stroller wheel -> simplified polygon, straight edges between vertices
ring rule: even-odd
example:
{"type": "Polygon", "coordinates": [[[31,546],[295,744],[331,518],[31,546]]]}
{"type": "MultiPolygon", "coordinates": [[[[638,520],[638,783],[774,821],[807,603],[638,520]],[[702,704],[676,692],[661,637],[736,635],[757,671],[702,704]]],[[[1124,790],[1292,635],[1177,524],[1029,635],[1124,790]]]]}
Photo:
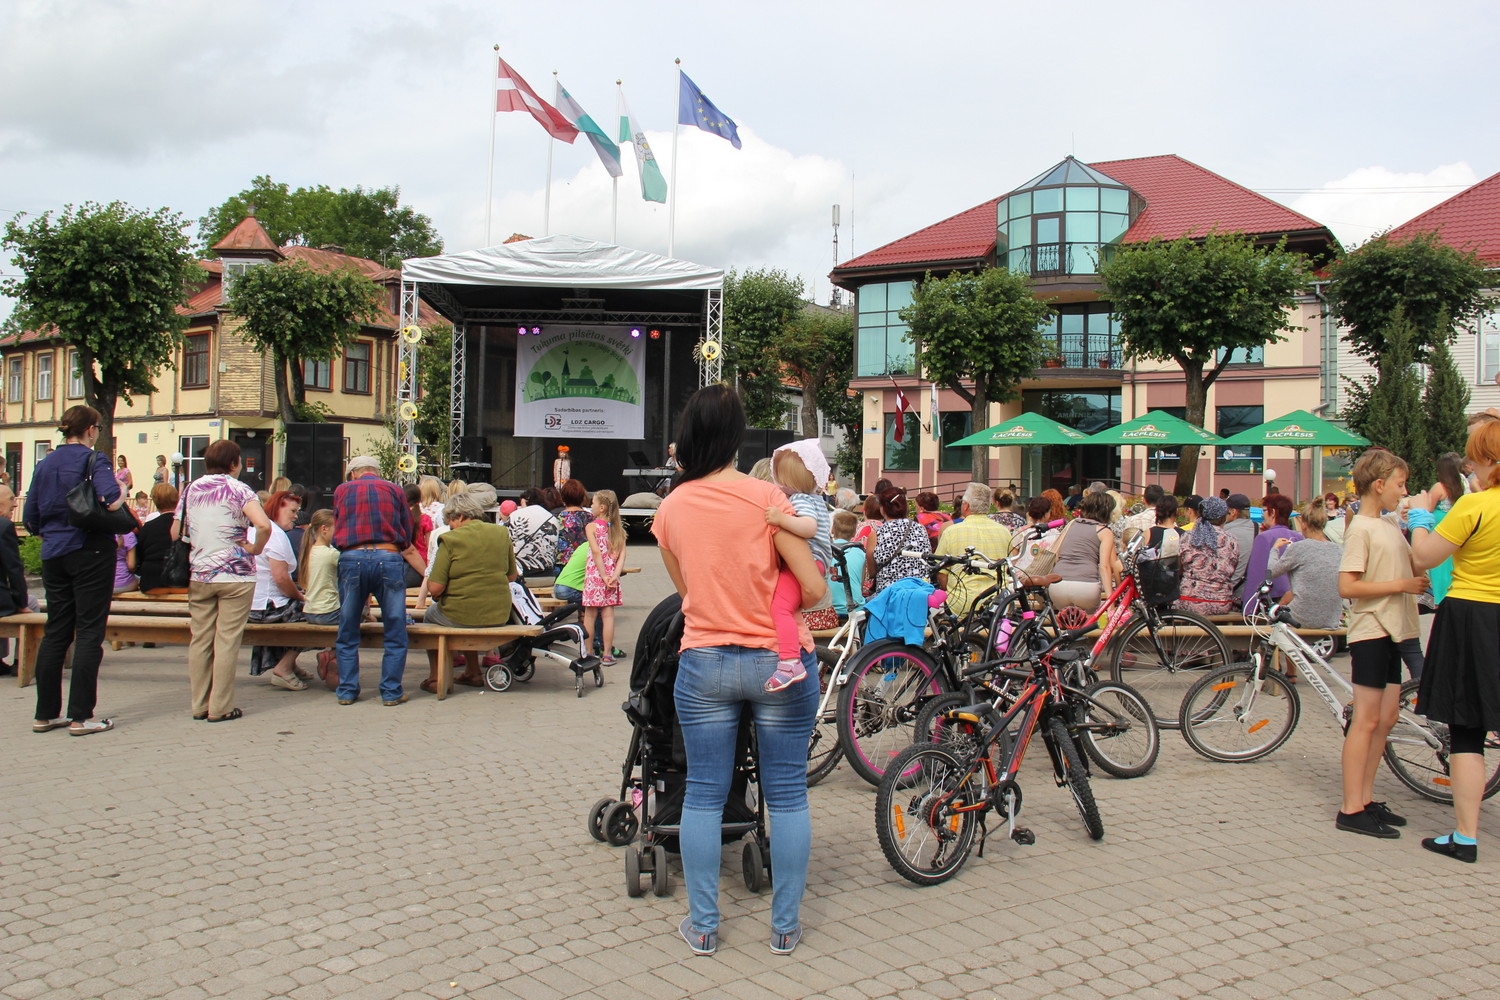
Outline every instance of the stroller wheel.
{"type": "Polygon", "coordinates": [[[760,844],[754,840],[746,841],[742,855],[742,872],[747,889],[753,892],[760,892],[767,885],[764,857],[760,844]]]}
{"type": "Polygon", "coordinates": [[[513,683],[514,677],[510,669],[503,663],[497,663],[487,668],[485,672],[486,685],[491,689],[497,692],[503,692],[509,689],[513,683]]]}
{"type": "Polygon", "coordinates": [[[639,822],[633,809],[629,803],[617,802],[603,810],[601,825],[606,841],[614,846],[625,846],[633,840],[638,830],[639,822]]]}
{"type": "Polygon", "coordinates": [[[645,893],[641,878],[641,855],[637,848],[632,847],[625,854],[625,879],[627,895],[633,898],[640,897],[645,893]]]}
{"type": "Polygon", "coordinates": [[[667,853],[664,847],[656,844],[652,849],[652,893],[658,897],[665,897],[671,894],[672,887],[671,876],[667,860],[667,853]]]}
{"type": "Polygon", "coordinates": [[[612,798],[603,798],[595,803],[588,814],[586,822],[588,831],[595,841],[606,842],[603,824],[603,817],[606,810],[617,801],[612,798]]]}
{"type": "Polygon", "coordinates": [[[596,667],[593,672],[594,682],[596,688],[602,688],[604,685],[604,677],[600,668],[596,667]]]}
{"type": "Polygon", "coordinates": [[[532,656],[528,655],[523,657],[513,657],[508,666],[515,680],[522,682],[527,682],[532,679],[535,674],[535,662],[532,656]]]}

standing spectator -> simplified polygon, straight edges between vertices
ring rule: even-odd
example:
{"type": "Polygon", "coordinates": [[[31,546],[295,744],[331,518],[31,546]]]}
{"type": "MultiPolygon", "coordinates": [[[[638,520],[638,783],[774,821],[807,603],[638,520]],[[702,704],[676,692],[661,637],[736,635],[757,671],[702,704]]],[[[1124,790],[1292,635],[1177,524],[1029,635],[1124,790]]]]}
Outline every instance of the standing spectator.
{"type": "MultiPolygon", "coordinates": [[[[723,808],[729,794],[741,714],[748,711],[756,724],[760,787],[775,835],[770,847],[775,875],[771,914],[771,951],[789,955],[801,939],[800,911],[811,846],[811,822],[807,803],[806,758],[820,686],[800,683],[772,695],[763,688],[775,668],[777,640],[769,609],[783,559],[802,584],[803,608],[816,603],[826,591],[805,541],[765,523],[764,507],[777,503],[790,516],[793,508],[778,488],[740,474],[733,465],[746,428],[743,408],[733,389],[716,384],[696,391],[684,408],[677,437],[682,468],[673,491],[664,499],[653,526],[665,566],[683,602],[684,625],[675,699],[688,765],[680,838],[689,912],[677,929],[694,955],[714,955],[720,922],[718,896],[723,808]]],[[[803,666],[816,672],[811,636],[803,630],[803,666]]]]}
{"type": "Polygon", "coordinates": [[[1435,526],[1431,515],[1439,500],[1435,492],[1417,496],[1407,514],[1412,531],[1413,566],[1419,570],[1452,559],[1452,583],[1437,609],[1430,638],[1427,661],[1418,692],[1418,702],[1429,719],[1448,724],[1451,742],[1450,764],[1455,822],[1452,832],[1420,841],[1424,849],[1468,863],[1476,862],[1478,822],[1485,778],[1484,748],[1487,733],[1500,729],[1500,673],[1496,672],[1495,651],[1500,631],[1500,569],[1495,561],[1500,542],[1500,422],[1483,420],[1471,423],[1466,452],[1481,491],[1456,497],[1441,524],[1435,526]]]}
{"type": "MultiPolygon", "coordinates": [[[[285,532],[295,523],[301,502],[287,489],[273,494],[264,510],[271,524],[263,549],[256,559],[256,586],[248,621],[279,623],[299,621],[306,596],[296,582],[298,558],[285,532]]],[[[250,673],[254,676],[270,672],[270,685],[291,691],[306,690],[310,674],[297,667],[296,660],[301,647],[255,646],[252,651],[250,673]]],[[[255,528],[252,537],[259,538],[262,529],[255,528]]]]}
{"type": "Polygon", "coordinates": [[[180,493],[169,484],[159,483],[153,487],[151,497],[157,514],[145,521],[137,533],[138,540],[134,553],[136,570],[140,578],[139,586],[142,592],[154,596],[189,592],[186,588],[168,588],[162,579],[165,559],[173,543],[172,528],[176,522],[175,511],[180,493]]]}
{"type": "Polygon", "coordinates": [[[564,504],[562,512],[558,516],[558,532],[556,562],[560,566],[565,565],[578,547],[587,545],[586,528],[593,519],[593,513],[588,507],[588,491],[578,479],[569,479],[563,483],[560,492],[564,504]]]}
{"type": "Polygon", "coordinates": [[[590,608],[600,608],[599,631],[602,638],[602,648],[608,650],[602,658],[603,665],[613,665],[616,661],[613,644],[614,608],[621,605],[620,574],[625,553],[626,539],[616,494],[609,489],[595,492],[593,511],[595,518],[588,528],[589,553],[583,593],[585,637],[593,641],[588,612],[590,608]]]}
{"type": "Polygon", "coordinates": [[[940,535],[953,521],[953,517],[940,509],[940,501],[936,494],[931,492],[919,492],[915,498],[917,509],[916,521],[927,531],[930,544],[935,545],[940,535]]]}
{"type": "Polygon", "coordinates": [[[902,488],[890,487],[878,495],[883,520],[866,540],[866,556],[864,590],[866,596],[871,596],[896,580],[911,577],[926,579],[929,567],[924,557],[932,551],[927,531],[910,518],[906,494],[902,488]],[[918,556],[903,555],[908,551],[922,553],[918,556]]]}
{"type": "Polygon", "coordinates": [[[412,545],[414,530],[403,490],[379,476],[379,462],[369,455],[352,458],[346,470],[347,479],[334,492],[335,531],[334,542],[340,553],[338,574],[340,610],[339,632],[335,647],[339,672],[338,703],[344,706],[355,704],[360,694],[359,664],[360,620],[366,603],[373,595],[380,609],[383,629],[383,650],[380,691],[383,706],[396,707],[408,701],[403,682],[407,643],[404,567],[414,555],[412,545]]]}
{"type": "Polygon", "coordinates": [[[59,428],[65,442],[35,466],[22,520],[29,533],[42,536],[42,578],[48,602],[48,617],[36,664],[37,698],[34,731],[43,732],[69,725],[71,734],[82,736],[111,730],[112,719],[93,720],[106,619],[110,601],[116,545],[110,532],[87,532],[69,523],[67,495],[79,482],[91,481],[99,497],[112,509],[119,509],[126,497],[111,472],[108,457],[93,450],[99,435],[100,414],[91,407],[80,405],[66,409],[59,428]],[[61,683],[64,657],[70,645],[74,648],[67,714],[62,716],[61,683]]]}
{"type": "Polygon", "coordinates": [[[168,466],[166,455],[157,455],[156,460],[157,464],[152,476],[154,485],[168,484],[170,472],[168,466]]]}
{"type": "Polygon", "coordinates": [[[994,521],[1013,534],[1026,525],[1026,516],[1015,509],[1015,493],[1007,488],[997,488],[993,490],[992,497],[995,509],[989,516],[994,521]]]}
{"type": "Polygon", "coordinates": [[[117,470],[114,477],[118,483],[123,494],[128,496],[134,484],[132,472],[128,467],[127,457],[122,453],[117,456],[117,470]]]}
{"type": "Polygon", "coordinates": [[[555,574],[558,533],[558,521],[546,507],[542,491],[534,487],[528,489],[521,495],[519,507],[509,515],[508,522],[515,554],[523,575],[541,576],[555,574]]]}
{"type": "MultiPolygon", "coordinates": [[[[959,502],[961,519],[946,529],[938,540],[935,554],[939,556],[962,556],[970,546],[983,558],[992,561],[1008,556],[1013,535],[1009,529],[988,517],[992,492],[985,484],[970,482],[959,502]]],[[[969,612],[979,594],[996,583],[995,571],[972,573],[956,569],[943,574],[943,585],[948,592],[947,605],[956,614],[963,615],[969,612]]]]}
{"type": "Polygon", "coordinates": [[[571,478],[571,469],[570,446],[560,444],[557,448],[557,456],[554,460],[552,467],[552,479],[554,487],[561,489],[562,484],[571,478]]]}
{"type": "Polygon", "coordinates": [[[243,712],[233,704],[236,662],[255,590],[256,571],[255,558],[265,546],[271,524],[251,488],[237,478],[240,467],[240,448],[231,440],[212,441],[203,454],[205,474],[182,490],[169,535],[177,541],[185,532],[191,546],[189,595],[190,629],[188,664],[193,719],[214,722],[241,719],[243,712]],[[257,529],[256,541],[250,541],[247,533],[252,526],[257,529]]]}
{"type": "MultiPolygon", "coordinates": [[[[0,618],[28,610],[29,598],[24,565],[20,554],[19,543],[14,524],[10,519],[9,513],[14,503],[14,495],[9,485],[0,484],[0,618]]],[[[6,663],[0,660],[0,675],[7,675],[15,672],[17,666],[14,662],[6,663]]],[[[9,640],[0,640],[0,658],[9,654],[9,640]]]]}
{"type": "Polygon", "coordinates": [[[1224,498],[1229,512],[1223,526],[1226,534],[1234,539],[1238,547],[1238,559],[1232,579],[1233,595],[1236,600],[1242,600],[1247,568],[1256,533],[1256,527],[1249,514],[1250,502],[1248,497],[1241,493],[1233,493],[1224,498]]]}
{"type": "Polygon", "coordinates": [[[1181,573],[1181,594],[1175,605],[1178,609],[1195,611],[1205,615],[1229,614],[1240,607],[1234,589],[1234,575],[1240,560],[1238,540],[1225,528],[1229,508],[1222,498],[1211,496],[1200,501],[1200,516],[1179,545],[1181,573]]]}
{"type": "MultiPolygon", "coordinates": [[[[1260,585],[1267,579],[1267,568],[1272,548],[1278,540],[1299,540],[1304,536],[1290,527],[1292,500],[1284,494],[1277,493],[1267,496],[1264,509],[1267,522],[1256,535],[1247,565],[1245,582],[1242,593],[1242,604],[1247,607],[1255,598],[1260,585]]],[[[1269,601],[1279,602],[1288,589],[1288,582],[1279,579],[1273,586],[1268,596],[1269,601]]]]}

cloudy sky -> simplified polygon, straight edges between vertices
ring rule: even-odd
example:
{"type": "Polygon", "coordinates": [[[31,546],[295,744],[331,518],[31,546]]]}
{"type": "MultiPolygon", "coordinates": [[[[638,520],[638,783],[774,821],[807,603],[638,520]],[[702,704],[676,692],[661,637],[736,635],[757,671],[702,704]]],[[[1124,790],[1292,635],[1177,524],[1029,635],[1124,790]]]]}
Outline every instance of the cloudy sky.
{"type": "MultiPolygon", "coordinates": [[[[1499,170],[1500,7],[1482,1],[1223,4],[1143,0],[1133,3],[793,3],[765,0],[755,4],[336,0],[259,0],[230,4],[183,0],[0,0],[0,218],[92,200],[171,208],[194,220],[262,173],[293,185],[400,186],[405,203],[431,216],[451,251],[484,245],[486,170],[495,123],[493,237],[541,233],[549,138],[526,114],[493,115],[493,45],[548,100],[554,73],[596,120],[613,118],[618,78],[665,171],[670,171],[677,88],[674,58],[739,126],[744,149],[693,129],[678,138],[675,255],[725,267],[779,267],[800,275],[819,301],[827,301],[833,256],[830,206],[842,205],[841,260],[1010,190],[1071,152],[1086,161],[1176,153],[1320,219],[1351,246],[1499,170]]],[[[550,230],[609,240],[611,182],[584,140],[553,146],[550,230]]],[[[619,190],[619,242],[666,252],[668,209],[642,201],[629,151],[619,190]]]]}

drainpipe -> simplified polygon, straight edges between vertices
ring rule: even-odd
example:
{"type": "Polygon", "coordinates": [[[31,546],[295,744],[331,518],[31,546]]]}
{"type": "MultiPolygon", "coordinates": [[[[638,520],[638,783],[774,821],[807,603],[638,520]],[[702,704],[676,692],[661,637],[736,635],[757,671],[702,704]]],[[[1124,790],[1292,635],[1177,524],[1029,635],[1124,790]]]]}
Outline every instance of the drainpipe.
{"type": "MultiPolygon", "coordinates": [[[[1338,410],[1338,344],[1337,325],[1332,315],[1329,301],[1324,292],[1329,282],[1313,282],[1311,289],[1320,306],[1321,341],[1320,358],[1320,404],[1310,412],[1326,419],[1336,418],[1338,410]]],[[[1323,450],[1320,446],[1315,449],[1313,465],[1311,472],[1315,493],[1321,496],[1323,481],[1323,450]]]]}

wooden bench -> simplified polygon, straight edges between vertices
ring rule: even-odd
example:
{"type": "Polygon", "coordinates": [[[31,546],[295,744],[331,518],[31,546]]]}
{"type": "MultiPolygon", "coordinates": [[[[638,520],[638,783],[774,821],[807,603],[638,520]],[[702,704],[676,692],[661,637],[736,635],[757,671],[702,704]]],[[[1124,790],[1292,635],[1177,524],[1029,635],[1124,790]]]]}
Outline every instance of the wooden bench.
{"type": "MultiPolygon", "coordinates": [[[[452,680],[452,652],[487,651],[519,637],[541,634],[539,626],[509,625],[484,628],[455,628],[420,623],[407,626],[408,649],[432,650],[437,653],[439,701],[444,699],[452,680]]],[[[188,643],[190,624],[186,615],[112,613],[106,621],[105,641],[149,642],[180,645],[188,643]]],[[[332,646],[338,632],[338,626],[298,623],[247,623],[244,629],[244,644],[314,649],[332,646]]],[[[29,686],[34,678],[36,655],[46,623],[46,614],[29,612],[0,618],[0,637],[17,639],[17,671],[19,687],[29,686]]],[[[361,624],[361,648],[382,649],[384,644],[383,627],[376,621],[361,624]]]]}

